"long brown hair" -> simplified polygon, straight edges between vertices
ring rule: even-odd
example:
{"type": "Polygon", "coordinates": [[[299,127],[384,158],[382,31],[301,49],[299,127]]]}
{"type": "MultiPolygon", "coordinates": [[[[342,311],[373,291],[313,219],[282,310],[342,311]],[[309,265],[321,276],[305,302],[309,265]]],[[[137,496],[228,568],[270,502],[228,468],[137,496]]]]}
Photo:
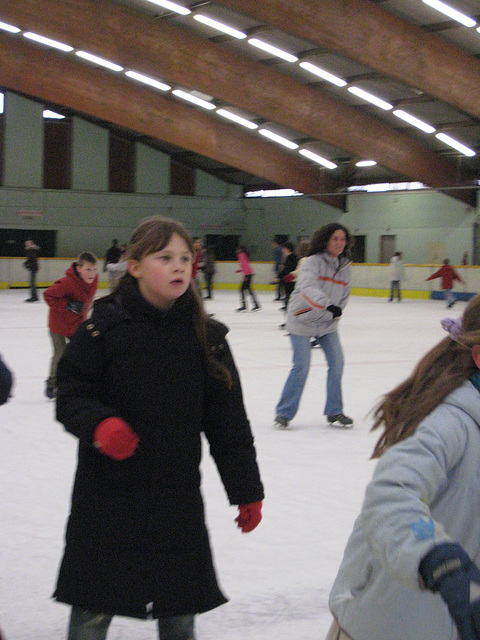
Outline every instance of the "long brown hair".
{"type": "Polygon", "coordinates": [[[473,359],[471,350],[473,346],[480,344],[480,295],[475,295],[465,309],[462,319],[462,330],[458,337],[446,337],[434,347],[419,361],[411,375],[393,390],[385,395],[374,411],[375,420],[372,430],[383,427],[383,432],[375,446],[372,458],[378,458],[390,447],[412,435],[420,422],[444,400],[448,394],[464,383],[474,371],[478,370],[473,359]]]}
{"type": "MultiPolygon", "coordinates": [[[[125,255],[122,259],[127,261],[132,259],[138,261],[150,254],[163,250],[169,243],[174,234],[179,235],[186,243],[193,257],[195,252],[192,239],[183,224],[175,220],[158,216],[152,216],[142,221],[134,231],[126,250],[125,255]]],[[[203,349],[209,374],[225,383],[226,387],[231,388],[232,378],[228,368],[213,357],[211,347],[209,343],[207,329],[208,317],[204,309],[203,302],[195,284],[192,279],[189,287],[194,303],[194,313],[193,313],[195,332],[203,349]]],[[[113,293],[121,292],[122,287],[129,281],[136,280],[127,271],[121,279],[113,293]]]]}

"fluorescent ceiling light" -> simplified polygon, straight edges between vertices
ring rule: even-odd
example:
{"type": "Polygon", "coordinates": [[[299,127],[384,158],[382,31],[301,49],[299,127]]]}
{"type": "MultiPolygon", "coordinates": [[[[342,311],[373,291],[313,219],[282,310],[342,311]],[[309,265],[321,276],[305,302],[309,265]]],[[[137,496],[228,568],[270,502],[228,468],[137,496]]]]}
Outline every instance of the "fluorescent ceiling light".
{"type": "Polygon", "coordinates": [[[181,15],[187,15],[191,13],[191,11],[185,7],[169,1],[170,0],[146,0],[158,6],[160,6],[169,10],[180,14],[181,15]]]}
{"type": "Polygon", "coordinates": [[[0,93],[0,113],[1,115],[4,111],[4,94],[2,93],[0,93]]]}
{"type": "Polygon", "coordinates": [[[255,38],[253,38],[248,40],[249,44],[265,51],[285,60],[289,62],[297,62],[298,58],[295,56],[255,38]]]}
{"type": "Polygon", "coordinates": [[[340,78],[324,70],[323,69],[308,62],[300,62],[299,66],[310,72],[335,85],[341,87],[346,86],[347,82],[340,78]]]}
{"type": "Polygon", "coordinates": [[[237,39],[243,39],[248,38],[246,34],[229,26],[201,14],[196,14],[192,17],[198,21],[217,30],[225,33],[237,39]]]}
{"type": "Polygon", "coordinates": [[[258,125],[227,110],[223,109],[218,109],[217,114],[225,118],[233,121],[247,128],[252,129],[257,129],[258,125]]]}
{"type": "Polygon", "coordinates": [[[368,167],[373,166],[377,164],[376,161],[370,160],[364,160],[356,163],[356,166],[359,167],[368,167]]]}
{"type": "Polygon", "coordinates": [[[266,197],[264,198],[273,197],[282,197],[301,196],[304,194],[293,189],[278,189],[276,190],[266,190],[250,191],[245,193],[245,197],[266,197]]]}
{"type": "Polygon", "coordinates": [[[443,133],[437,133],[436,136],[437,138],[458,151],[467,156],[475,156],[477,152],[467,147],[458,141],[443,133]]]}
{"type": "Polygon", "coordinates": [[[191,94],[181,90],[174,90],[172,93],[176,96],[182,99],[192,103],[196,105],[206,109],[211,110],[215,109],[217,107],[215,105],[205,100],[203,100],[191,94]]]}
{"type": "Polygon", "coordinates": [[[360,192],[364,191],[367,192],[390,191],[409,191],[425,189],[431,189],[420,182],[403,182],[401,183],[383,183],[351,186],[347,188],[347,192],[360,192]]]}
{"type": "Polygon", "coordinates": [[[73,47],[51,39],[39,35],[31,32],[26,32],[22,34],[28,39],[36,41],[47,46],[61,50],[65,52],[69,52],[73,51],[73,47]]]}
{"type": "Polygon", "coordinates": [[[327,168],[332,169],[338,168],[336,164],[306,149],[300,149],[299,152],[302,155],[321,165],[327,168]]]}
{"type": "Polygon", "coordinates": [[[76,55],[91,62],[118,72],[123,70],[123,67],[120,66],[109,61],[84,51],[75,51],[76,55]]]}
{"type": "Polygon", "coordinates": [[[133,79],[163,91],[168,91],[172,88],[166,84],[151,78],[139,73],[132,71],[128,71],[124,74],[133,79]]]}
{"type": "Polygon", "coordinates": [[[43,116],[44,118],[55,119],[64,119],[65,117],[66,116],[57,113],[48,109],[43,111],[43,116]]]}
{"type": "Polygon", "coordinates": [[[385,101],[359,88],[355,87],[348,87],[348,91],[379,107],[384,110],[388,110],[393,109],[393,105],[392,105],[385,101]]]}
{"type": "Polygon", "coordinates": [[[259,133],[263,136],[268,138],[290,149],[298,149],[299,145],[270,131],[266,129],[259,129],[259,133]]]}
{"type": "Polygon", "coordinates": [[[476,25],[476,21],[451,7],[444,3],[438,0],[423,0],[424,3],[430,6],[440,12],[465,26],[469,27],[473,27],[476,25]]]}
{"type": "Polygon", "coordinates": [[[405,121],[422,130],[427,133],[434,133],[436,129],[432,126],[426,123],[406,112],[402,110],[396,110],[392,112],[395,116],[405,121]]]}
{"type": "Polygon", "coordinates": [[[12,25],[6,23],[0,22],[0,30],[8,31],[9,32],[14,33],[18,33],[22,30],[12,25]]]}

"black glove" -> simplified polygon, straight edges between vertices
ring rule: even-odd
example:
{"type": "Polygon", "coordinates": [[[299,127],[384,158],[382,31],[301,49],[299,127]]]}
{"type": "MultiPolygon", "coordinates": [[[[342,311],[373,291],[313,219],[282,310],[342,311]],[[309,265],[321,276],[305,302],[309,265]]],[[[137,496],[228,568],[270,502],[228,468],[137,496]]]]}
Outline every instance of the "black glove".
{"type": "Polygon", "coordinates": [[[419,572],[427,588],[434,592],[439,592],[442,598],[447,605],[449,612],[456,625],[461,640],[480,640],[480,571],[461,546],[456,543],[444,543],[437,546],[424,557],[419,566],[419,572]]]}
{"type": "Polygon", "coordinates": [[[332,304],[332,305],[327,306],[327,310],[331,312],[333,316],[334,319],[341,316],[342,314],[342,310],[339,306],[335,305],[332,304]]]}
{"type": "Polygon", "coordinates": [[[78,313],[78,314],[82,313],[84,308],[84,304],[82,301],[74,300],[69,300],[66,305],[66,309],[74,313],[78,313]]]}

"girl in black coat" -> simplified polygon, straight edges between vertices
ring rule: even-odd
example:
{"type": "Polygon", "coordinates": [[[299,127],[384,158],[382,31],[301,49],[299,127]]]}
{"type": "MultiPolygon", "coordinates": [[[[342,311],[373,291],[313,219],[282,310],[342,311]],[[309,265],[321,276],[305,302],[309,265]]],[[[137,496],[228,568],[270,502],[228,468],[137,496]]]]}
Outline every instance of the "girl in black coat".
{"type": "Polygon", "coordinates": [[[78,462],[64,552],[55,593],[56,600],[73,605],[68,640],[103,640],[114,615],[159,619],[160,640],[190,640],[194,638],[194,614],[206,611],[227,602],[216,581],[205,521],[200,486],[201,432],[205,434],[231,504],[239,505],[238,525],[244,533],[252,530],[260,523],[263,493],[250,426],[245,412],[239,378],[225,337],[227,328],[206,316],[199,297],[191,283],[193,245],[184,227],[175,221],[154,217],[143,222],[133,234],[128,251],[128,271],[114,292],[96,302],[92,317],[74,334],[58,367],[57,419],[79,440],[78,462]]]}

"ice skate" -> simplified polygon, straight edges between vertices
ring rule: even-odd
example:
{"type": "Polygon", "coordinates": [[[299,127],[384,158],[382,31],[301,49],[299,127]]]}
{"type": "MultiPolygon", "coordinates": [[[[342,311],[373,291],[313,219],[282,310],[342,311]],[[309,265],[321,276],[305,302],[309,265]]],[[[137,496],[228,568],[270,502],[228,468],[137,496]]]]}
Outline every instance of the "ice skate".
{"type": "Polygon", "coordinates": [[[353,427],[354,423],[353,419],[341,413],[341,414],[332,415],[327,417],[328,422],[329,426],[348,429],[353,427]]]}
{"type": "Polygon", "coordinates": [[[281,429],[285,429],[287,428],[289,424],[289,420],[281,416],[276,416],[275,420],[274,421],[274,428],[281,429]]]}

